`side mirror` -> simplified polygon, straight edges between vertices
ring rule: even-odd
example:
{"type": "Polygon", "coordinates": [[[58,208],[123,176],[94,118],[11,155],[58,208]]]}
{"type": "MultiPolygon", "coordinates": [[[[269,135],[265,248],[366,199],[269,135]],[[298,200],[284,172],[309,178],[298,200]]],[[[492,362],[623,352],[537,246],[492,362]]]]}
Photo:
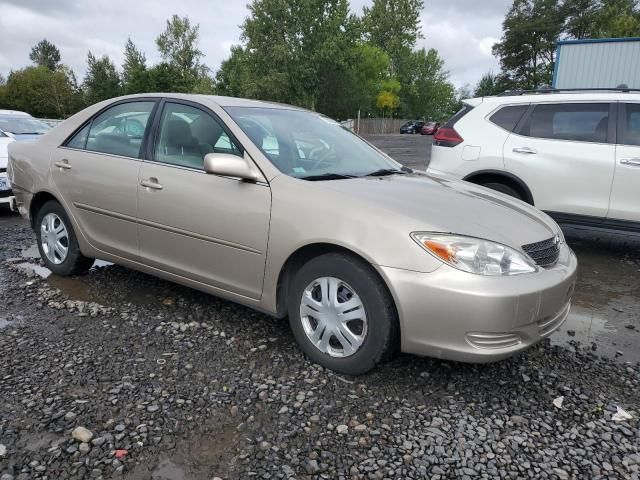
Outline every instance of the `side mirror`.
{"type": "Polygon", "coordinates": [[[232,177],[238,178],[253,182],[257,182],[259,178],[259,174],[249,158],[245,157],[224,153],[207,153],[204,158],[204,169],[206,173],[232,177]]]}

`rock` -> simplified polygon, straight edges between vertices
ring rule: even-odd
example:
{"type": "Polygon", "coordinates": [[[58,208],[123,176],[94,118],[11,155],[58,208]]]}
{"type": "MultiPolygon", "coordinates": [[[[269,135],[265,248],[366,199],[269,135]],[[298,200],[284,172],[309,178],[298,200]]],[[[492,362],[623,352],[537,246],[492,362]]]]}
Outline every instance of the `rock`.
{"type": "Polygon", "coordinates": [[[77,426],[72,432],[72,437],[77,441],[83,443],[87,443],[91,441],[93,437],[93,433],[89,430],[81,426],[77,426]]]}
{"type": "Polygon", "coordinates": [[[147,411],[150,413],[152,413],[157,412],[160,408],[160,406],[155,404],[154,405],[150,405],[147,407],[147,411]]]}
{"type": "Polygon", "coordinates": [[[346,434],[348,431],[348,426],[343,424],[336,426],[336,432],[339,434],[346,434]]]}
{"type": "Polygon", "coordinates": [[[260,450],[265,451],[271,449],[272,445],[270,442],[266,441],[261,441],[259,444],[259,446],[260,450]]]}
{"type": "Polygon", "coordinates": [[[230,408],[230,413],[232,417],[236,417],[238,414],[239,409],[238,406],[234,405],[230,408]]]}
{"type": "Polygon", "coordinates": [[[311,460],[307,460],[305,468],[306,468],[307,473],[311,474],[315,474],[319,472],[320,470],[317,460],[313,459],[309,459],[311,460]]]}
{"type": "Polygon", "coordinates": [[[79,451],[84,454],[88,453],[90,450],[90,445],[87,443],[81,443],[78,448],[79,451]]]}
{"type": "Polygon", "coordinates": [[[2,457],[6,456],[7,452],[7,447],[5,445],[1,444],[0,445],[0,457],[2,457]]]}

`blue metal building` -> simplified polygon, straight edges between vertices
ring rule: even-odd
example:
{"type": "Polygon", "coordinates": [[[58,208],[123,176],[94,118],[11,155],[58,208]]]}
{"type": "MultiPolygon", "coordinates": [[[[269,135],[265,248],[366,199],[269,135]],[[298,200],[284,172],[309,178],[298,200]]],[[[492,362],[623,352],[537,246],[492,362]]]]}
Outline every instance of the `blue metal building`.
{"type": "Polygon", "coordinates": [[[556,88],[612,88],[624,83],[630,88],[640,88],[640,38],[610,38],[606,39],[572,40],[558,41],[556,49],[556,61],[553,75],[552,86],[556,88]]]}

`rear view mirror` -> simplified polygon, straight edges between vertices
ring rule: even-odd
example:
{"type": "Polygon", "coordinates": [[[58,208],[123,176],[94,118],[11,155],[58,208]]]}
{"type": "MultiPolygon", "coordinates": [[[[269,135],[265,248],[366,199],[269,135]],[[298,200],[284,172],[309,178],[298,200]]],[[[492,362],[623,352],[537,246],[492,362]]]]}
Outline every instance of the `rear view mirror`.
{"type": "Polygon", "coordinates": [[[246,154],[244,158],[239,156],[225,153],[210,153],[205,155],[204,160],[204,169],[206,173],[232,177],[254,182],[258,181],[259,174],[256,168],[246,154]]]}

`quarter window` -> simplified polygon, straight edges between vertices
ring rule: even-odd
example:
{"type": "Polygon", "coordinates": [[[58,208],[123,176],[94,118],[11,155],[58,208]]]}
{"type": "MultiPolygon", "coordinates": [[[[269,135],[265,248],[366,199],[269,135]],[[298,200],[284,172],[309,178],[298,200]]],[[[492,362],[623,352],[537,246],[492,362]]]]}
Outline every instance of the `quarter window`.
{"type": "Polygon", "coordinates": [[[536,105],[527,123],[521,133],[528,136],[541,138],[603,143],[607,141],[609,117],[609,104],[602,103],[594,104],[544,104],[536,105]]]}
{"type": "Polygon", "coordinates": [[[618,141],[618,143],[629,145],[640,145],[640,104],[626,104],[625,109],[624,124],[621,129],[621,137],[618,141]]]}
{"type": "Polygon", "coordinates": [[[520,105],[507,106],[500,109],[490,117],[490,121],[504,129],[512,132],[530,105],[526,104],[520,105]]]}
{"type": "Polygon", "coordinates": [[[143,139],[147,124],[155,102],[150,101],[124,103],[116,105],[103,112],[94,119],[91,125],[86,143],[86,150],[128,157],[139,158],[143,139]]]}
{"type": "Polygon", "coordinates": [[[203,169],[204,156],[209,153],[227,153],[241,156],[242,152],[225,131],[220,123],[211,115],[197,108],[182,104],[172,103],[167,103],[163,109],[158,140],[155,151],[155,159],[160,162],[193,168],[203,169]]]}

